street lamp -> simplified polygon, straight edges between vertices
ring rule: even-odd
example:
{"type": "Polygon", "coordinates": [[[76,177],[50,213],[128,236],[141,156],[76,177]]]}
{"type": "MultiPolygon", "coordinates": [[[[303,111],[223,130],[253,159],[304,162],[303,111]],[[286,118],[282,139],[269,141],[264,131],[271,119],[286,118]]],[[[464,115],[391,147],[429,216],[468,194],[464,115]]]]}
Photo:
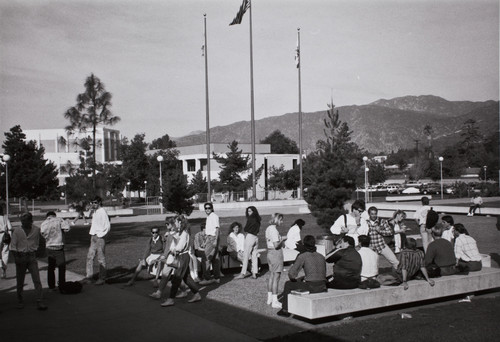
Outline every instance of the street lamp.
{"type": "Polygon", "coordinates": [[[147,206],[147,180],[144,181],[145,191],[145,202],[147,206]]]}
{"type": "Polygon", "coordinates": [[[4,154],[2,158],[5,163],[6,184],[6,216],[8,219],[9,215],[9,202],[8,183],[9,185],[8,178],[8,162],[10,159],[10,155],[6,154],[4,154]]]}
{"type": "Polygon", "coordinates": [[[369,168],[368,170],[367,163],[368,158],[369,157],[365,156],[361,159],[363,159],[365,168],[365,204],[368,203],[368,174],[369,168]]]}
{"type": "Polygon", "coordinates": [[[160,202],[161,214],[163,214],[163,204],[162,199],[163,195],[162,180],[162,161],[164,160],[163,156],[159,155],[158,157],[157,155],[157,160],[159,163],[159,173],[160,191],[160,202]]]}
{"type": "Polygon", "coordinates": [[[127,186],[127,190],[128,194],[129,204],[130,206],[131,195],[130,190],[130,186],[131,182],[129,181],[128,180],[126,184],[127,186]]]}
{"type": "Polygon", "coordinates": [[[443,173],[442,164],[444,159],[443,157],[439,157],[438,159],[440,163],[440,169],[441,185],[441,199],[443,199],[443,173]]]}
{"type": "Polygon", "coordinates": [[[487,166],[485,166],[487,165],[483,166],[484,172],[484,180],[486,183],[487,177],[487,166]]]}

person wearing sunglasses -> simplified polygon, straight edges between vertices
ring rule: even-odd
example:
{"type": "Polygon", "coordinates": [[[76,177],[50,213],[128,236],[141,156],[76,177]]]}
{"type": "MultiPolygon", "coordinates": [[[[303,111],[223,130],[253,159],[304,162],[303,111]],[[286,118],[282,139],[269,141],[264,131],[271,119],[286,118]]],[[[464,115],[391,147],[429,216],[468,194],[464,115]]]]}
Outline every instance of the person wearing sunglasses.
{"type": "Polygon", "coordinates": [[[126,286],[132,286],[134,283],[137,277],[144,268],[148,268],[152,266],[158,262],[164,250],[165,240],[161,235],[159,227],[151,227],[151,236],[148,240],[143,256],[143,258],[139,260],[139,262],[131,279],[127,282],[126,286]]]}

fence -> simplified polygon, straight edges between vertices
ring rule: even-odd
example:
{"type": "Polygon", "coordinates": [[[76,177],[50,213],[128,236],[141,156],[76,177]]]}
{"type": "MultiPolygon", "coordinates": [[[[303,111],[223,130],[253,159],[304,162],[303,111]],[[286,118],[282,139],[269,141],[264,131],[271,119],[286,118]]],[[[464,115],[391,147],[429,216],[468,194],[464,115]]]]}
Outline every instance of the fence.
{"type": "Polygon", "coordinates": [[[163,214],[164,210],[163,209],[163,204],[160,196],[151,196],[146,198],[146,205],[145,207],[147,215],[162,214],[163,214]]]}

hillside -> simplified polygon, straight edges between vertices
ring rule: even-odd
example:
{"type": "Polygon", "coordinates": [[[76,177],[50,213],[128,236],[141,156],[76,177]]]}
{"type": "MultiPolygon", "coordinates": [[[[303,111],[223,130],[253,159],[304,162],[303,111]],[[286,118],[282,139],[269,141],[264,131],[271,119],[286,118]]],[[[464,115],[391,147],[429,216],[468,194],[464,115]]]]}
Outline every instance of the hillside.
{"type": "MultiPolygon", "coordinates": [[[[401,97],[388,100],[382,99],[369,104],[338,107],[340,119],[348,123],[349,127],[353,132],[352,136],[354,141],[362,148],[374,153],[395,151],[401,148],[414,148],[417,138],[421,144],[426,144],[427,138],[422,131],[427,124],[432,126],[434,133],[435,146],[446,146],[459,140],[461,126],[468,118],[474,118],[483,135],[488,135],[498,131],[499,123],[499,103],[495,101],[476,102],[464,101],[448,101],[435,95],[401,97]]],[[[298,142],[298,113],[290,113],[282,115],[264,118],[255,122],[257,142],[263,139],[273,131],[278,129],[286,136],[298,142]]],[[[314,150],[317,141],[324,138],[324,125],[323,121],[326,116],[326,111],[303,113],[303,146],[306,152],[314,150]]],[[[211,142],[228,143],[233,140],[241,142],[250,142],[250,121],[241,121],[225,126],[219,126],[211,128],[211,142]]],[[[174,138],[178,146],[205,143],[205,132],[174,138]]]]}

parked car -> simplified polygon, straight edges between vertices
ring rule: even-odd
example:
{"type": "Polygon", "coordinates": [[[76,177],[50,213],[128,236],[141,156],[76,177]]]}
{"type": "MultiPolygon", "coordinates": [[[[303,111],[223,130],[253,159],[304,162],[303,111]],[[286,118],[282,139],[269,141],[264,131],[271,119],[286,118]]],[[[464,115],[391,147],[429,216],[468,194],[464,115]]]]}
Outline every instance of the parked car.
{"type": "Polygon", "coordinates": [[[440,184],[434,183],[427,183],[429,184],[422,185],[420,188],[420,193],[425,194],[440,194],[441,188],[440,184]]]}
{"type": "Polygon", "coordinates": [[[420,189],[415,187],[409,187],[402,191],[403,194],[418,194],[420,193],[420,189]]]}
{"type": "Polygon", "coordinates": [[[398,194],[402,191],[402,187],[398,184],[389,184],[388,183],[387,188],[388,193],[393,194],[395,193],[398,194]]]}

